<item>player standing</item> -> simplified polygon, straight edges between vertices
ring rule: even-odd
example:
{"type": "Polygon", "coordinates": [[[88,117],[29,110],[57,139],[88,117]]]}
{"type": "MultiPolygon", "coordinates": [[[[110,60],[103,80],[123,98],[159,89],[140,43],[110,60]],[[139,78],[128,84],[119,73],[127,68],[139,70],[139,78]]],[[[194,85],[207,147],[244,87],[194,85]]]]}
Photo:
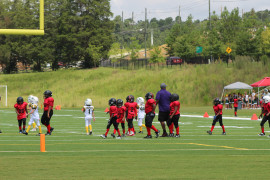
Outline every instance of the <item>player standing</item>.
{"type": "Polygon", "coordinates": [[[85,115],[85,124],[86,134],[88,135],[92,135],[92,128],[91,122],[92,118],[95,123],[94,109],[94,106],[92,106],[92,100],[90,99],[86,99],[85,102],[85,106],[83,107],[83,111],[85,115]],[[88,128],[89,126],[89,130],[88,128]]]}
{"type": "Polygon", "coordinates": [[[17,103],[14,106],[15,110],[17,114],[17,117],[19,129],[19,133],[21,133],[25,134],[26,133],[25,129],[26,123],[26,117],[28,116],[27,105],[29,105],[25,102],[24,101],[22,97],[18,97],[17,99],[17,103]],[[22,126],[23,123],[23,131],[21,127],[22,126]]]}
{"type": "Polygon", "coordinates": [[[238,102],[238,100],[237,95],[234,95],[234,112],[236,118],[237,116],[238,102]]]}
{"type": "Polygon", "coordinates": [[[32,96],[30,102],[31,102],[30,106],[30,110],[29,114],[31,115],[30,117],[30,121],[29,121],[27,130],[26,131],[25,135],[28,135],[28,133],[30,129],[32,124],[35,122],[39,129],[39,133],[37,134],[38,136],[42,133],[41,126],[39,121],[40,119],[38,111],[38,98],[34,96],[32,96]]]}
{"type": "Polygon", "coordinates": [[[270,98],[269,96],[265,96],[263,97],[264,103],[262,107],[262,112],[260,116],[259,115],[259,119],[263,114],[264,116],[260,124],[261,128],[261,133],[257,135],[261,136],[265,136],[264,127],[264,123],[265,125],[266,121],[268,121],[270,125],[270,98]]]}
{"type": "Polygon", "coordinates": [[[47,128],[47,133],[44,135],[51,135],[51,133],[54,129],[54,128],[50,126],[50,122],[52,115],[53,117],[53,113],[54,99],[52,97],[52,92],[50,90],[46,90],[44,93],[44,110],[41,121],[43,125],[45,125],[47,128]]]}
{"type": "Polygon", "coordinates": [[[128,130],[128,135],[130,136],[134,136],[135,132],[133,124],[133,120],[136,116],[137,119],[137,106],[138,106],[136,102],[134,102],[134,96],[132,95],[130,95],[128,101],[129,102],[125,104],[127,109],[127,114],[128,130]]]}
{"type": "MultiPolygon", "coordinates": [[[[28,97],[28,109],[30,113],[32,109],[32,104],[33,98],[36,96],[30,95],[28,97]]],[[[36,131],[37,126],[36,125],[35,121],[34,120],[32,124],[33,128],[33,129],[29,131],[36,131]]]]}
{"type": "Polygon", "coordinates": [[[215,114],[213,121],[212,126],[210,131],[207,131],[208,134],[211,135],[217,121],[219,121],[220,126],[222,127],[223,131],[222,135],[226,135],[225,128],[222,121],[222,111],[223,107],[220,103],[219,105],[220,102],[218,98],[217,97],[214,101],[214,105],[213,107],[215,114]]]}
{"type": "Polygon", "coordinates": [[[154,130],[156,134],[156,138],[160,137],[159,136],[159,132],[152,123],[155,116],[155,113],[156,103],[154,99],[153,100],[154,96],[152,93],[147,93],[145,96],[145,98],[147,101],[145,105],[145,111],[146,115],[145,119],[145,123],[147,130],[147,136],[143,138],[152,138],[151,131],[152,128],[154,130]]]}
{"type": "Polygon", "coordinates": [[[140,129],[139,133],[143,133],[142,127],[146,127],[145,126],[142,122],[145,117],[145,108],[144,99],[142,97],[138,97],[136,100],[136,101],[138,105],[138,110],[139,108],[138,113],[138,125],[140,129]]]}
{"type": "Polygon", "coordinates": [[[115,129],[118,133],[118,138],[121,138],[120,130],[118,128],[117,117],[117,113],[116,100],[115,98],[111,98],[109,101],[110,108],[109,111],[110,117],[107,125],[107,129],[105,133],[106,134],[101,135],[101,137],[105,139],[106,137],[107,139],[107,135],[110,129],[110,125],[111,127],[112,123],[115,129]]]}
{"type": "MultiPolygon", "coordinates": [[[[116,104],[117,106],[117,120],[116,120],[119,126],[119,122],[121,125],[123,133],[122,136],[125,137],[125,122],[126,112],[126,108],[127,107],[123,106],[123,101],[122,99],[118,99],[116,104]]],[[[114,136],[115,138],[116,130],[115,128],[113,134],[111,134],[113,138],[114,136]]]]}
{"type": "Polygon", "coordinates": [[[170,98],[171,101],[170,106],[170,112],[169,116],[168,125],[170,129],[169,128],[170,132],[169,138],[170,137],[174,137],[173,130],[173,126],[170,125],[173,123],[175,128],[176,128],[176,133],[175,137],[179,138],[180,137],[179,130],[179,126],[178,122],[180,117],[180,102],[178,101],[179,99],[179,95],[177,94],[172,94],[170,98]]]}

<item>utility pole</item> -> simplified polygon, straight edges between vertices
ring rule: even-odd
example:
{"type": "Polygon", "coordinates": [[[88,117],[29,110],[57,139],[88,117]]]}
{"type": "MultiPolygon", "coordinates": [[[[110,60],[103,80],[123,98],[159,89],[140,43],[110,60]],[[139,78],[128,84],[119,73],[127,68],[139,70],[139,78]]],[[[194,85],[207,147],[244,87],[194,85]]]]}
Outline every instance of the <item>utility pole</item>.
{"type": "MultiPolygon", "coordinates": [[[[121,48],[121,59],[123,56],[123,52],[122,54],[123,50],[123,45],[124,37],[122,34],[121,41],[121,45],[120,50],[121,48]]],[[[122,33],[123,29],[123,22],[124,22],[123,18],[124,14],[122,10],[121,24],[120,30],[122,33]]]]}
{"type": "Polygon", "coordinates": [[[153,29],[151,29],[151,46],[155,45],[154,44],[153,35],[153,32],[154,34],[153,29]]]}
{"type": "Polygon", "coordinates": [[[147,57],[147,47],[146,43],[147,39],[147,8],[145,8],[145,60],[147,57]]]}
{"type": "Polygon", "coordinates": [[[179,7],[179,25],[181,22],[181,16],[180,11],[181,13],[180,9],[180,5],[179,7]]]}
{"type": "Polygon", "coordinates": [[[132,24],[134,25],[135,24],[134,21],[134,12],[132,12],[132,24]]]}

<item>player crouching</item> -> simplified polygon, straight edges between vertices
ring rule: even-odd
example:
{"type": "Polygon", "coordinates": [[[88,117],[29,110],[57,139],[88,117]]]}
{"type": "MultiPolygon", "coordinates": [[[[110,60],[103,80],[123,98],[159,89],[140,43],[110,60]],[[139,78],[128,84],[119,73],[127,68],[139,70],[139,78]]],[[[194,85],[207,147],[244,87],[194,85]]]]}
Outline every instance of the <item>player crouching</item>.
{"type": "Polygon", "coordinates": [[[111,98],[109,101],[110,108],[109,110],[110,118],[107,125],[107,129],[105,134],[101,135],[101,137],[105,139],[106,137],[107,139],[107,135],[110,129],[110,125],[111,127],[112,123],[115,129],[118,133],[118,137],[116,138],[120,139],[121,137],[120,130],[118,128],[117,117],[117,113],[116,100],[115,98],[111,98]]]}
{"type": "Polygon", "coordinates": [[[91,122],[92,118],[95,123],[94,109],[94,106],[92,106],[92,100],[90,99],[86,99],[85,104],[84,108],[83,106],[83,111],[85,115],[85,124],[86,134],[92,135],[92,128],[91,122]],[[88,128],[89,126],[89,130],[88,128]]]}
{"type": "Polygon", "coordinates": [[[219,121],[220,126],[222,127],[223,131],[222,135],[226,135],[225,129],[222,121],[222,111],[223,107],[220,103],[219,99],[217,97],[214,101],[214,105],[213,107],[215,114],[213,121],[212,126],[210,131],[207,131],[208,134],[211,135],[217,121],[219,121]]]}
{"type": "Polygon", "coordinates": [[[29,104],[30,108],[30,112],[28,113],[32,116],[30,116],[30,120],[28,124],[28,128],[27,129],[25,135],[28,135],[30,129],[32,124],[35,122],[39,129],[39,133],[36,135],[39,136],[42,132],[40,123],[39,119],[40,121],[38,110],[38,98],[34,96],[30,96],[28,99],[29,104]]]}
{"type": "Polygon", "coordinates": [[[175,137],[179,138],[180,137],[179,130],[179,126],[178,122],[180,117],[180,111],[179,113],[180,107],[179,96],[178,94],[172,94],[170,98],[171,103],[170,104],[170,109],[169,120],[167,121],[168,125],[168,126],[170,129],[170,133],[169,137],[174,137],[173,131],[173,127],[177,128],[176,129],[176,133],[175,137]],[[174,126],[171,126],[171,124],[174,124],[174,126]]]}
{"type": "Polygon", "coordinates": [[[160,137],[159,136],[159,132],[152,123],[155,116],[155,113],[156,103],[154,99],[153,100],[154,96],[152,93],[147,93],[145,96],[145,98],[147,101],[145,105],[145,111],[146,115],[145,119],[145,123],[147,130],[147,136],[143,138],[152,138],[151,131],[151,129],[155,131],[156,135],[156,138],[160,137]]]}

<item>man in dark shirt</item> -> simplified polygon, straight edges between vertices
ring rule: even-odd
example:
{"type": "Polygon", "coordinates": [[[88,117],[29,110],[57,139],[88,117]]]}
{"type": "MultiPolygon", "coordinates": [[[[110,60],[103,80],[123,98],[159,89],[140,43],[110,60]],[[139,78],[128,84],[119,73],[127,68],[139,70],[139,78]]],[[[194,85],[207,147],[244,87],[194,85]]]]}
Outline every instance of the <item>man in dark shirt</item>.
{"type": "Polygon", "coordinates": [[[161,90],[157,92],[156,97],[156,104],[159,105],[159,109],[158,120],[160,121],[163,131],[163,133],[161,137],[167,137],[168,135],[166,131],[165,120],[166,122],[169,118],[170,108],[170,98],[171,94],[170,92],[166,90],[166,84],[164,83],[163,82],[160,86],[161,90]]]}

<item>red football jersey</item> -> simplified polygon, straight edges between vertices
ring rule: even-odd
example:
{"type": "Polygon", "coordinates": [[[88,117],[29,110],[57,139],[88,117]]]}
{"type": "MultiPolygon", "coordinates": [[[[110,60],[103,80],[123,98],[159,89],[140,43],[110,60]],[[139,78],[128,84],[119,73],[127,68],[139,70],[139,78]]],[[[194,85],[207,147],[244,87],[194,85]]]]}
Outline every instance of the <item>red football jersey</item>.
{"type": "Polygon", "coordinates": [[[25,118],[26,118],[26,109],[28,104],[25,102],[24,102],[21,104],[16,103],[14,106],[14,107],[19,114],[18,116],[17,114],[17,120],[19,120],[25,118]]]}
{"type": "Polygon", "coordinates": [[[270,103],[266,103],[268,104],[264,104],[264,113],[266,114],[270,112],[270,103]]]}
{"type": "Polygon", "coordinates": [[[145,113],[147,114],[151,112],[152,112],[153,108],[153,104],[157,104],[156,103],[154,99],[151,99],[147,100],[147,101],[145,105],[145,113]]]}
{"type": "Polygon", "coordinates": [[[234,100],[234,107],[238,107],[238,99],[236,97],[234,100]]]}
{"type": "Polygon", "coordinates": [[[124,116],[124,112],[126,112],[126,107],[124,106],[119,107],[121,108],[117,108],[117,113],[118,111],[117,115],[118,119],[117,120],[118,123],[124,123],[125,121],[124,119],[122,122],[122,120],[124,116]]]}
{"type": "Polygon", "coordinates": [[[178,106],[176,113],[173,115],[177,115],[181,113],[179,112],[180,108],[180,102],[178,101],[174,101],[170,103],[170,114],[168,115],[172,115],[174,111],[176,106],[178,106]]]}
{"type": "Polygon", "coordinates": [[[48,111],[50,105],[51,106],[53,110],[54,103],[54,99],[51,97],[47,97],[49,98],[45,98],[44,101],[44,111],[48,111]]]}
{"type": "Polygon", "coordinates": [[[111,118],[113,113],[113,117],[117,116],[117,107],[115,105],[111,105],[113,106],[110,106],[109,112],[110,114],[110,116],[111,118]]]}
{"type": "Polygon", "coordinates": [[[222,112],[223,106],[221,104],[215,105],[214,104],[213,108],[216,116],[219,111],[221,112],[218,114],[222,115],[222,112]]]}
{"type": "Polygon", "coordinates": [[[131,102],[125,104],[127,108],[128,114],[127,118],[130,119],[134,118],[137,114],[137,103],[136,102],[130,103],[131,102]]]}

